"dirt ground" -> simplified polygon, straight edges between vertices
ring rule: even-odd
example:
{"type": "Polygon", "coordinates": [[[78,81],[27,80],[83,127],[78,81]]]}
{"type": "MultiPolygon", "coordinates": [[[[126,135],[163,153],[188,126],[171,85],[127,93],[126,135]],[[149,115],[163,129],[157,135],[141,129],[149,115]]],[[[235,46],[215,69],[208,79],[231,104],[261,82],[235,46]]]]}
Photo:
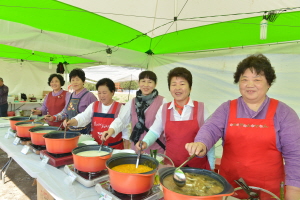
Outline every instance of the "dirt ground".
{"type": "MultiPolygon", "coordinates": [[[[5,180],[5,184],[3,184],[3,180],[0,181],[0,200],[37,200],[37,187],[36,185],[32,185],[34,181],[34,179],[27,174],[15,161],[12,161],[6,173],[5,180]]],[[[0,167],[1,169],[8,160],[7,155],[1,148],[0,151],[0,167]]]]}

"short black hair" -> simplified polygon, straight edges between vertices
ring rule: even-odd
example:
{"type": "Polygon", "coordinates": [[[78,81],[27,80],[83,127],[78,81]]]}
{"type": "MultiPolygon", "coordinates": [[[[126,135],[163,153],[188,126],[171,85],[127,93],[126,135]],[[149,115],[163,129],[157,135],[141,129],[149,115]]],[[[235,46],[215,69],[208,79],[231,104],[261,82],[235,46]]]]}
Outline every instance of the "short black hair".
{"type": "Polygon", "coordinates": [[[139,76],[139,81],[142,79],[146,78],[150,78],[149,79],[154,81],[156,85],[157,81],[157,77],[155,73],[151,71],[144,71],[140,73],[139,76]]]}
{"type": "Polygon", "coordinates": [[[193,81],[193,79],[192,75],[190,71],[183,67],[177,67],[169,71],[168,76],[168,87],[170,91],[171,79],[174,77],[179,77],[183,78],[188,82],[189,86],[190,90],[191,89],[193,81]]]}
{"type": "Polygon", "coordinates": [[[238,83],[241,75],[243,75],[247,69],[250,69],[252,73],[254,70],[259,76],[259,74],[264,75],[269,85],[271,86],[274,81],[275,81],[276,77],[275,71],[270,62],[268,58],[262,54],[254,54],[249,56],[240,62],[237,67],[236,71],[234,74],[234,83],[238,83]]]}
{"type": "Polygon", "coordinates": [[[102,78],[104,79],[100,79],[96,84],[96,88],[98,91],[98,87],[104,85],[106,85],[110,91],[111,93],[112,91],[112,93],[116,91],[115,84],[111,79],[107,78],[102,78]]]}
{"type": "Polygon", "coordinates": [[[85,77],[86,79],[85,74],[85,73],[82,69],[78,68],[76,68],[72,70],[69,75],[69,82],[70,80],[70,83],[72,78],[78,76],[84,83],[85,81],[85,77]]]}
{"type": "Polygon", "coordinates": [[[61,87],[62,86],[65,84],[64,77],[63,79],[62,75],[58,74],[53,73],[55,74],[51,74],[48,79],[48,84],[50,87],[50,83],[54,77],[58,78],[60,82],[61,87]]]}

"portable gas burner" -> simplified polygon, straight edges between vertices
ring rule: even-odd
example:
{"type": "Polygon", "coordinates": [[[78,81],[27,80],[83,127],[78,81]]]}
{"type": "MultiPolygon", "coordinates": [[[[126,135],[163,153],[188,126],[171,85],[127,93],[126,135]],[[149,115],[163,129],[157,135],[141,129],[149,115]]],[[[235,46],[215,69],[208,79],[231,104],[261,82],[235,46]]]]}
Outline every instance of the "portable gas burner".
{"type": "Polygon", "coordinates": [[[68,153],[58,154],[49,153],[49,152],[45,150],[41,150],[40,153],[40,159],[43,159],[45,155],[46,156],[50,158],[49,159],[48,164],[49,164],[55,167],[59,167],[65,165],[73,164],[73,158],[72,153],[68,153]]]}
{"type": "Polygon", "coordinates": [[[44,145],[40,145],[30,144],[30,146],[29,144],[30,148],[32,151],[33,152],[38,155],[40,154],[40,151],[45,150],[46,150],[46,146],[44,145]]]}
{"type": "Polygon", "coordinates": [[[114,190],[111,186],[109,180],[105,181],[103,181],[98,184],[96,184],[95,189],[97,193],[102,194],[102,192],[103,192],[109,196],[112,197],[112,200],[158,200],[163,199],[163,193],[160,189],[159,185],[154,185],[149,191],[139,194],[126,194],[120,193],[114,190]]]}
{"type": "Polygon", "coordinates": [[[31,138],[29,137],[22,137],[16,136],[20,138],[20,144],[24,145],[28,145],[31,144],[31,138]]]}
{"type": "Polygon", "coordinates": [[[68,174],[72,173],[72,174],[76,176],[76,181],[87,187],[91,187],[102,181],[108,180],[109,177],[107,169],[97,172],[83,172],[78,170],[74,168],[74,165],[67,165],[64,167],[64,171],[68,174]]]}

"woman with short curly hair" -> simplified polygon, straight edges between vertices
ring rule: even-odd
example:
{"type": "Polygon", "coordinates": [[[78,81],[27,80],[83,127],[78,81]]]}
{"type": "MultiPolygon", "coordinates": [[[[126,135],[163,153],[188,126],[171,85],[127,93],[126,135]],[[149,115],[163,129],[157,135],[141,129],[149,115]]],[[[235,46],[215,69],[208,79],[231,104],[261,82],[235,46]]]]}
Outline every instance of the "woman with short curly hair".
{"type": "MultiPolygon", "coordinates": [[[[69,75],[69,79],[72,86],[73,92],[67,102],[63,110],[62,110],[58,113],[53,114],[55,115],[47,115],[45,118],[46,120],[55,122],[62,121],[67,118],[70,119],[74,117],[79,113],[83,112],[89,105],[97,100],[96,96],[85,88],[84,89],[85,77],[85,73],[82,69],[76,68],[71,71],[69,75]]],[[[91,124],[89,124],[84,127],[74,127],[72,126],[68,127],[70,131],[79,132],[83,134],[90,134],[91,126],[91,124]]]]}
{"type": "MultiPolygon", "coordinates": [[[[242,177],[248,185],[259,187],[267,190],[275,194],[279,197],[281,181],[286,184],[286,192],[285,199],[293,200],[300,199],[300,123],[299,118],[295,111],[289,106],[282,102],[267,96],[267,92],[276,79],[275,71],[267,57],[261,54],[256,55],[250,55],[239,63],[234,74],[234,82],[238,84],[241,97],[224,103],[214,112],[209,120],[202,126],[195,139],[195,143],[186,144],[186,148],[190,154],[205,155],[206,151],[221,138],[223,139],[223,155],[221,161],[220,174],[227,179],[233,187],[238,187],[234,180],[237,180],[242,177]]],[[[261,191],[259,199],[265,200],[275,198],[261,191]]],[[[237,191],[239,199],[244,199],[249,197],[244,191],[237,191]]]]}
{"type": "MultiPolygon", "coordinates": [[[[53,91],[47,94],[44,99],[43,103],[41,107],[37,109],[33,109],[32,112],[35,115],[54,115],[61,111],[65,106],[69,99],[70,95],[70,93],[66,91],[61,88],[65,83],[64,79],[61,74],[56,74],[54,73],[49,76],[48,80],[48,84],[52,89],[53,91]]],[[[47,121],[50,126],[55,126],[59,127],[61,125],[62,121],[63,120],[60,120],[55,122],[53,121],[47,121]]]]}

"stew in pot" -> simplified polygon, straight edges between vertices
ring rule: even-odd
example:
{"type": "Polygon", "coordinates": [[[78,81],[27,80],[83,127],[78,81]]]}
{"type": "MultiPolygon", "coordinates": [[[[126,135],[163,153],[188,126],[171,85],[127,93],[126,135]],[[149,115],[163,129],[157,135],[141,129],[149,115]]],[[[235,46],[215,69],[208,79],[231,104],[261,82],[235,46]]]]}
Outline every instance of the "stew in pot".
{"type": "Polygon", "coordinates": [[[190,196],[208,196],[217,194],[222,192],[224,189],[223,185],[218,181],[208,176],[199,174],[188,173],[184,173],[186,177],[186,185],[182,187],[178,187],[174,182],[173,178],[173,174],[169,175],[163,179],[163,185],[170,190],[174,191],[174,192],[190,196]]]}
{"type": "Polygon", "coordinates": [[[123,165],[118,165],[112,168],[112,170],[124,173],[144,173],[146,172],[151,171],[154,169],[147,166],[143,165],[138,165],[138,167],[137,169],[135,164],[121,164],[123,165]]]}

